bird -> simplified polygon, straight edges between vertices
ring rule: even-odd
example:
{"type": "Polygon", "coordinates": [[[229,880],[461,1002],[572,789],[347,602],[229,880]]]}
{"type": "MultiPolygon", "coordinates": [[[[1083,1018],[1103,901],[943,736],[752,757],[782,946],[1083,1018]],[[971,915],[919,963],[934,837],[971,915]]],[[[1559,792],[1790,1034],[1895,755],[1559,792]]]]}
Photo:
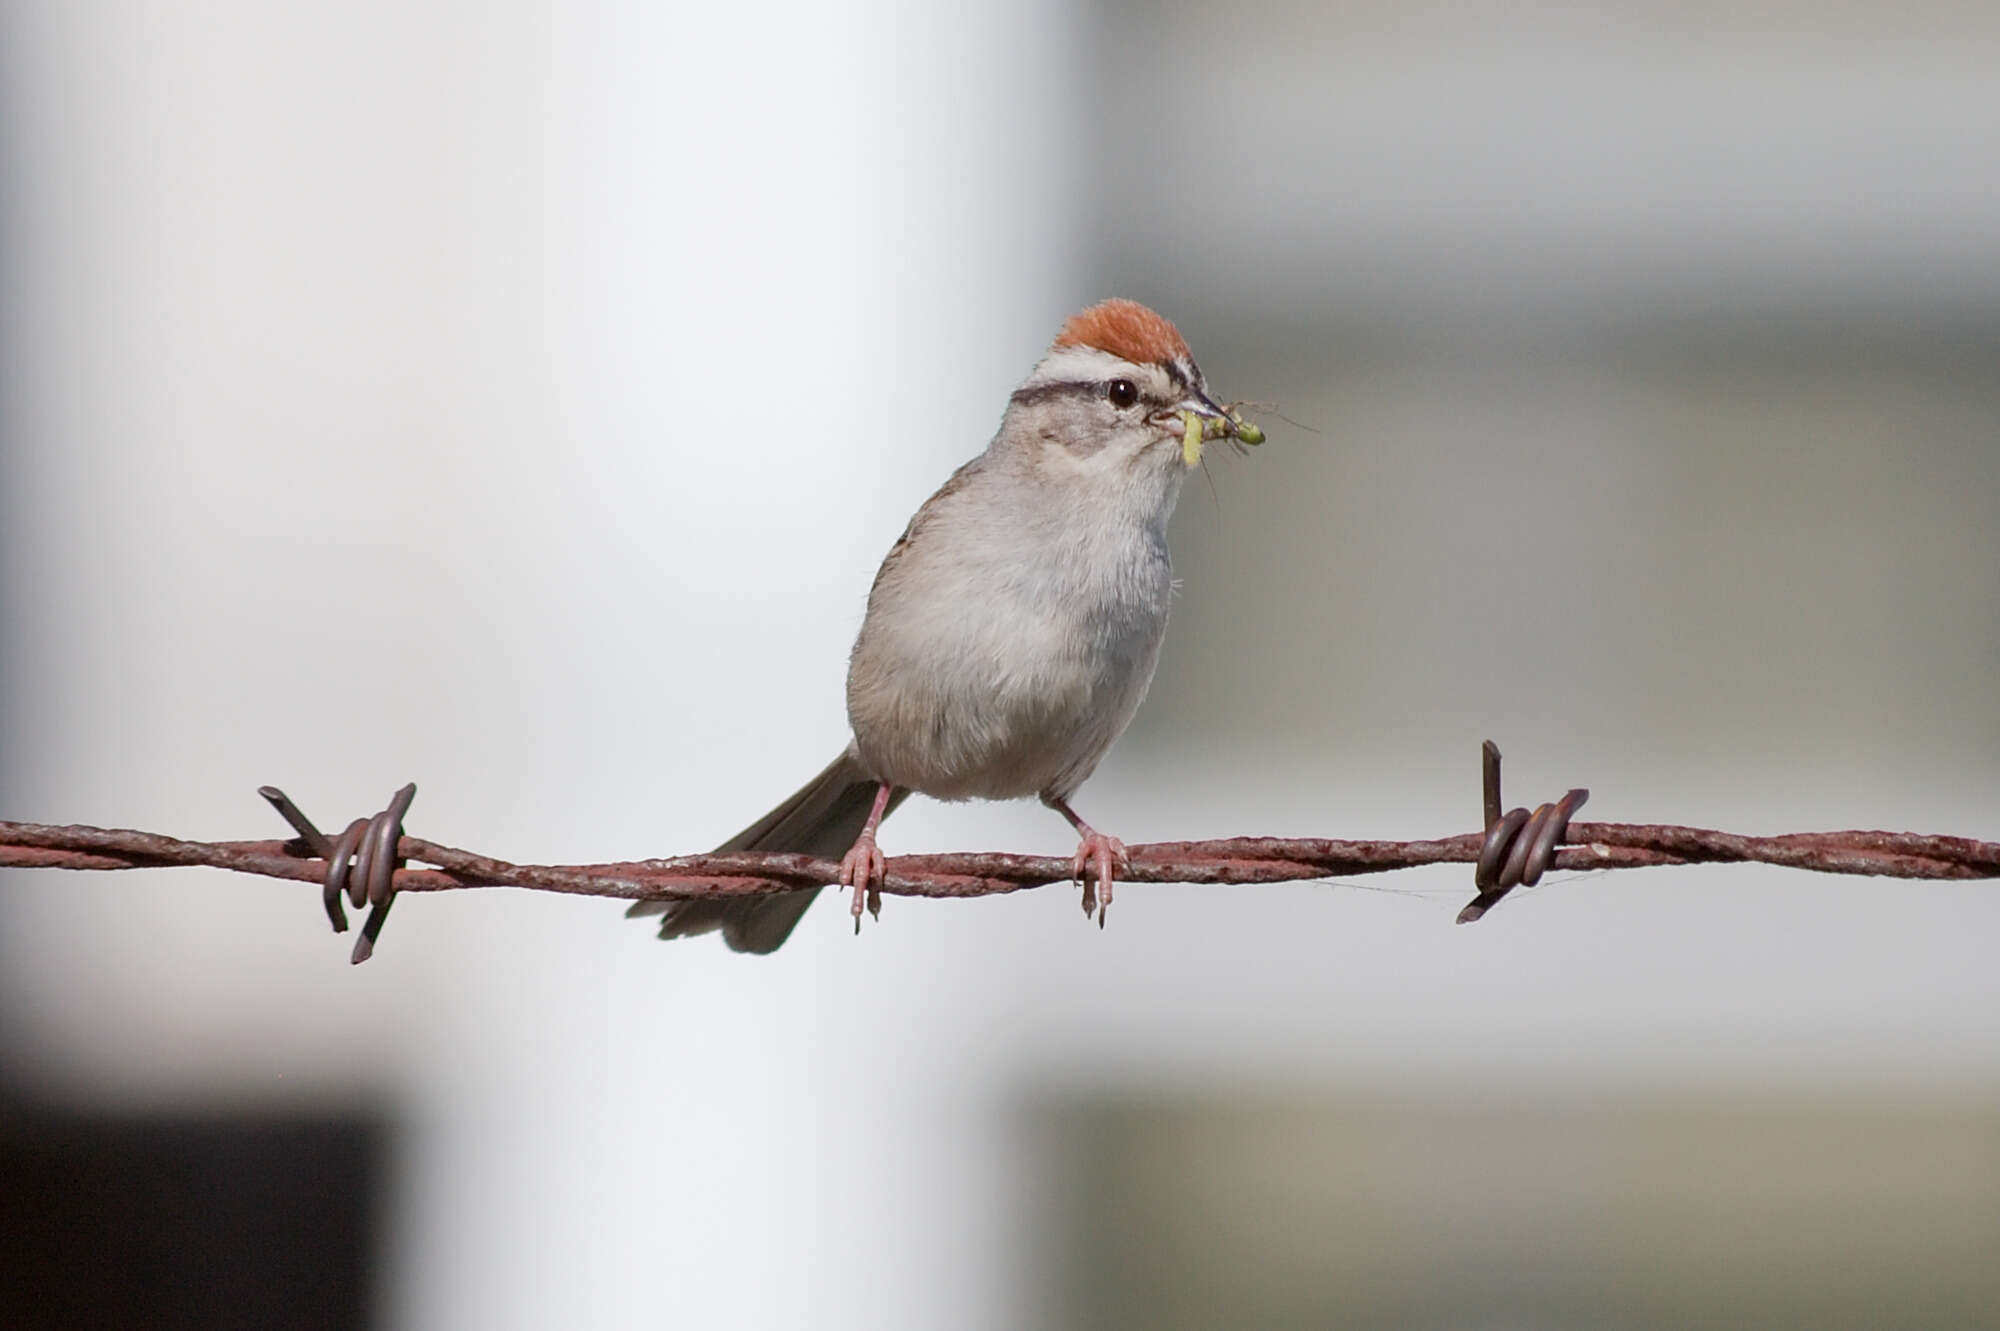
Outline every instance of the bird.
{"type": "MultiPolygon", "coordinates": [[[[854,925],[887,871],[877,840],[880,824],[912,791],[945,801],[1036,798],[1069,821],[1079,839],[1072,870],[1101,928],[1117,875],[1130,869],[1125,844],[1088,824],[1070,802],[1129,723],[1149,688],[1160,653],[1175,587],[1166,539],[1168,521],[1206,437],[1260,443],[1263,433],[1214,399],[1178,328],[1139,302],[1114,297],[1069,317],[1030,374],[1012,391],[994,438],[920,507],[879,566],[849,663],[845,695],[852,742],[821,773],[718,851],[784,851],[840,860],[839,883],[852,889],[854,925]]],[[[821,888],[782,893],[635,903],[631,915],[660,915],[663,939],[719,932],[734,951],[765,955],[783,945],[821,888]]]]}

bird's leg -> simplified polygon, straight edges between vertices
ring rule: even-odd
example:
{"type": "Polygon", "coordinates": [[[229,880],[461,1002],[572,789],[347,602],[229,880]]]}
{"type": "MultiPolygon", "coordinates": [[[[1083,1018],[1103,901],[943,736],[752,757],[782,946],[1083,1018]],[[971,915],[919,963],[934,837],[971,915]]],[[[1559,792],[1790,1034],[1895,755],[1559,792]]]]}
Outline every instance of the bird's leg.
{"type": "Polygon", "coordinates": [[[864,906],[879,920],[880,886],[886,875],[886,865],[877,845],[876,834],[893,790],[892,785],[885,782],[879,784],[869,815],[861,832],[841,861],[840,883],[853,888],[851,908],[857,935],[864,906]]]}
{"type": "Polygon", "coordinates": [[[1111,899],[1116,873],[1129,871],[1129,858],[1124,842],[1096,831],[1061,798],[1044,794],[1043,802],[1066,818],[1081,838],[1073,859],[1073,877],[1083,887],[1082,904],[1086,917],[1095,914],[1101,929],[1111,899]]]}

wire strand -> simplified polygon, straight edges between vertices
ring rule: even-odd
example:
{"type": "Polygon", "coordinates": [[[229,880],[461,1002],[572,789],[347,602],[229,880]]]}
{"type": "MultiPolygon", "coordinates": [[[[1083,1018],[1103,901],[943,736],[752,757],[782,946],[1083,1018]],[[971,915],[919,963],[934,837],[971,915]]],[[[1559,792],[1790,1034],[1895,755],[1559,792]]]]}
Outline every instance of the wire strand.
{"type": "MultiPolygon", "coordinates": [[[[1479,919],[1515,886],[1532,886],[1546,870],[1598,871],[1712,863],[1758,863],[1811,872],[1924,880],[2000,879],[2000,843],[1950,836],[1863,829],[1756,836],[1679,825],[1572,822],[1569,817],[1588,795],[1581,788],[1535,810],[1500,813],[1498,750],[1488,743],[1481,754],[1487,831],[1407,841],[1248,837],[1132,845],[1122,882],[1239,885],[1348,878],[1444,863],[1474,864],[1476,897],[1459,915],[1461,923],[1479,919]]],[[[338,933],[347,927],[339,896],[372,907],[352,960],[368,958],[395,894],[503,886],[632,901],[763,895],[837,883],[839,861],[791,853],[734,852],[579,865],[522,865],[410,836],[401,827],[416,788],[411,784],[372,818],[354,820],[338,840],[327,838],[273,786],[259,790],[300,835],[289,841],[198,842],[143,831],[0,821],[0,867],[102,870],[201,867],[321,884],[328,918],[338,933]]],[[[882,893],[944,900],[985,897],[1072,881],[1072,860],[1064,857],[979,852],[890,857],[882,893]]]]}

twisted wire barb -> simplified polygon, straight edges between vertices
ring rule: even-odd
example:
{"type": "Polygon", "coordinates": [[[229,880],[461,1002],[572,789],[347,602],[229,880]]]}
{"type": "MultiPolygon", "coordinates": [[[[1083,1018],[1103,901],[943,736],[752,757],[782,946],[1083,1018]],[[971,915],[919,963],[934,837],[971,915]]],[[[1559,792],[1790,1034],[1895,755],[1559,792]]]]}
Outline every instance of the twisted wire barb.
{"type": "MultiPolygon", "coordinates": [[[[1823,873],[1945,880],[2000,879],[2000,842],[1914,833],[1857,830],[1756,836],[1667,824],[1571,822],[1588,793],[1580,789],[1534,811],[1499,812],[1499,752],[1488,742],[1483,757],[1486,832],[1410,841],[1245,837],[1132,845],[1122,882],[1248,885],[1356,876],[1444,863],[1474,864],[1477,895],[1460,915],[1461,922],[1475,921],[1517,885],[1532,886],[1547,869],[1608,870],[1726,862],[1754,862],[1823,873]]],[[[327,913],[337,932],[347,928],[339,897],[372,907],[352,960],[367,960],[395,894],[503,886],[633,901],[766,894],[837,883],[839,862],[797,853],[735,852],[579,865],[521,865],[409,836],[400,827],[416,790],[412,784],[372,819],[356,819],[336,841],[325,837],[278,789],[259,790],[300,834],[292,840],[200,842],[140,831],[0,821],[0,867],[88,870],[204,867],[321,884],[327,913]]],[[[1071,881],[1071,858],[1003,853],[957,853],[890,857],[882,893],[947,900],[995,895],[1071,881]]]]}

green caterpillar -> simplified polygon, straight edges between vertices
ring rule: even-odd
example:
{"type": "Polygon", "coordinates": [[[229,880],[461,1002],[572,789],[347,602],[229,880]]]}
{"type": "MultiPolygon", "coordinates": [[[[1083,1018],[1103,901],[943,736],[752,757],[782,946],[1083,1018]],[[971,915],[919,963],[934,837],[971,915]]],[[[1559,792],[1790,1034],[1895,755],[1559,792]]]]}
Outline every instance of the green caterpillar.
{"type": "Polygon", "coordinates": [[[1182,410],[1184,426],[1182,445],[1184,462],[1191,468],[1199,464],[1203,445],[1207,439],[1231,437],[1246,445],[1253,446],[1263,443],[1266,437],[1260,427],[1244,419],[1235,407],[1227,408],[1227,419],[1203,416],[1191,410],[1182,410]]]}

